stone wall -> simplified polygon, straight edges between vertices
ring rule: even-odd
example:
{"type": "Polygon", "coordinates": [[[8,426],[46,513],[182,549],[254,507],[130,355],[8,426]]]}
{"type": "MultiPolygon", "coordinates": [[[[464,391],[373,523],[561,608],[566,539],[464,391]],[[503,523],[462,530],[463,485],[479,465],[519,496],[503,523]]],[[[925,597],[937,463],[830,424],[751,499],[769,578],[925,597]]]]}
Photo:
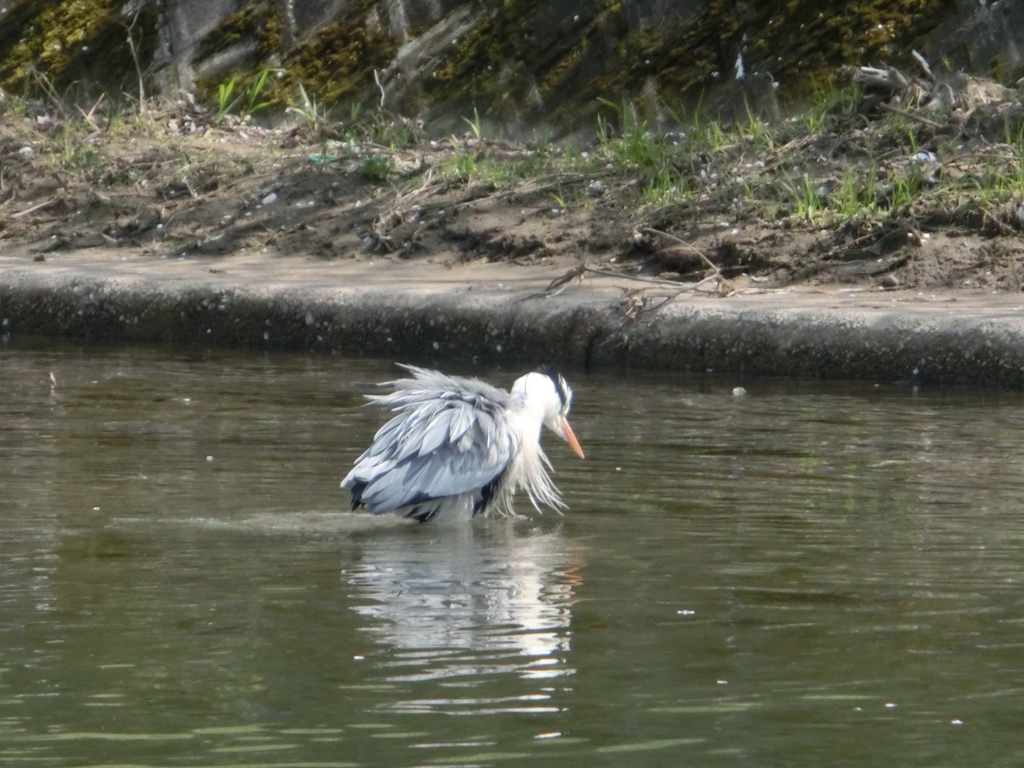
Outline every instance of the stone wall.
{"type": "Polygon", "coordinates": [[[776,99],[794,104],[828,82],[843,64],[905,64],[914,48],[930,58],[1013,84],[1024,72],[1024,4],[1010,0],[991,2],[943,0],[865,0],[825,4],[812,0],[782,3],[759,0],[269,0],[135,0],[123,5],[111,0],[0,0],[0,87],[15,93],[72,92],[86,99],[105,89],[137,93],[140,73],[152,90],[181,88],[209,100],[231,76],[243,87],[267,67],[277,72],[267,93],[285,105],[300,82],[311,95],[329,105],[355,101],[425,118],[473,110],[506,126],[545,120],[570,129],[590,122],[602,99],[620,103],[630,100],[650,121],[665,118],[664,107],[685,108],[698,102],[728,113],[731,104],[749,105],[776,117],[776,99]]]}

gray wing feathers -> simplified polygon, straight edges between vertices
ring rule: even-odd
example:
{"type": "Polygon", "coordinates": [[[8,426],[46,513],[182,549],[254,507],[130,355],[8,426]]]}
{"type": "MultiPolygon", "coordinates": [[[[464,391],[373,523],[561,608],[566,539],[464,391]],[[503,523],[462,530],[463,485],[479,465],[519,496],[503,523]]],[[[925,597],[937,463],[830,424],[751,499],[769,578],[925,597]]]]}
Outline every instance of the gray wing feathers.
{"type": "Polygon", "coordinates": [[[482,488],[504,470],[519,447],[519,437],[511,427],[507,412],[508,393],[477,380],[452,377],[404,365],[415,377],[391,382],[395,390],[391,394],[369,398],[382,405],[389,406],[397,414],[378,431],[371,446],[364,452],[342,484],[365,483],[360,496],[371,512],[384,512],[426,500],[470,492],[482,488]]]}

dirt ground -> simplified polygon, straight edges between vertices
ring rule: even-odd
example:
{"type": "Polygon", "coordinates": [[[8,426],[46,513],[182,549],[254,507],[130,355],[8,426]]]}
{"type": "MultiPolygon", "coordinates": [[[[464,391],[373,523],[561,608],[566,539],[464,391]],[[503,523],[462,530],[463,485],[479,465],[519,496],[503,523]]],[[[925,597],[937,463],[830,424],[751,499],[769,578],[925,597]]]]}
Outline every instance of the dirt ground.
{"type": "MultiPolygon", "coordinates": [[[[282,259],[375,261],[385,271],[389,263],[417,261],[448,266],[493,261],[564,268],[566,275],[614,273],[636,279],[636,292],[666,284],[715,296],[776,290],[795,285],[842,286],[862,290],[1020,292],[1024,286],[1024,175],[1014,137],[986,130],[980,120],[938,123],[927,118],[905,119],[893,130],[892,115],[864,103],[827,112],[813,133],[795,120],[778,127],[768,140],[749,129],[729,134],[716,152],[704,146],[688,149],[687,164],[675,163],[676,186],[655,195],[643,159],[596,139],[558,147],[488,140],[469,130],[463,135],[431,140],[413,135],[398,147],[325,126],[284,125],[274,128],[180,104],[150,108],[126,121],[80,111],[73,119],[49,106],[8,102],[0,115],[0,252],[40,263],[61,254],[116,249],[140,259],[203,258],[211,273],[226,256],[259,253],[282,259]],[[892,199],[902,186],[913,188],[900,205],[892,199]]],[[[686,146],[685,133],[642,137],[653,145],[686,146]]]]}

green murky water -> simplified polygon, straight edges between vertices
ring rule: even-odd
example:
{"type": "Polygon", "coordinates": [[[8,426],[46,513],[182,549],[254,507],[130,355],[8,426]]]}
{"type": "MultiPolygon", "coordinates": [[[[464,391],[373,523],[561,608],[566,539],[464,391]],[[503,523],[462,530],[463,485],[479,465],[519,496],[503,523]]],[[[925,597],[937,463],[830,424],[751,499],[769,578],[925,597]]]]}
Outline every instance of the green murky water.
{"type": "MultiPolygon", "coordinates": [[[[337,483],[380,423],[381,413],[361,406],[359,395],[395,373],[387,363],[304,357],[9,346],[0,354],[0,763],[13,766],[679,766],[1018,766],[1024,758],[1024,397],[1010,393],[825,383],[746,382],[747,397],[732,396],[732,378],[574,373],[574,426],[589,456],[581,462],[561,443],[547,441],[571,512],[514,522],[484,521],[462,530],[410,525],[349,513],[337,483]]],[[[475,372],[508,386],[519,370],[475,372]]]]}

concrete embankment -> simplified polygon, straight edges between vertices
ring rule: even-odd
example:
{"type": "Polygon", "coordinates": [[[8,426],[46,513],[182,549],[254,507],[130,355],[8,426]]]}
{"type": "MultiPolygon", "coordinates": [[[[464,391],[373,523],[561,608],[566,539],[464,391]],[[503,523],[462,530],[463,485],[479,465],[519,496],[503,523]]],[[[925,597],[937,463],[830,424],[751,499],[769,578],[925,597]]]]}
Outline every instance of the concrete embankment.
{"type": "Polygon", "coordinates": [[[555,361],[564,365],[628,366],[826,378],[952,382],[1024,388],[1024,300],[1014,295],[922,295],[915,292],[800,290],[739,295],[723,299],[682,294],[665,303],[672,290],[617,278],[589,276],[556,293],[543,290],[565,267],[482,264],[448,267],[433,263],[322,261],[246,256],[215,260],[165,260],[94,253],[50,257],[43,263],[21,255],[0,256],[0,321],[3,335],[47,335],[109,341],[188,344],[282,350],[310,350],[403,359],[473,358],[511,362],[555,361]]]}

